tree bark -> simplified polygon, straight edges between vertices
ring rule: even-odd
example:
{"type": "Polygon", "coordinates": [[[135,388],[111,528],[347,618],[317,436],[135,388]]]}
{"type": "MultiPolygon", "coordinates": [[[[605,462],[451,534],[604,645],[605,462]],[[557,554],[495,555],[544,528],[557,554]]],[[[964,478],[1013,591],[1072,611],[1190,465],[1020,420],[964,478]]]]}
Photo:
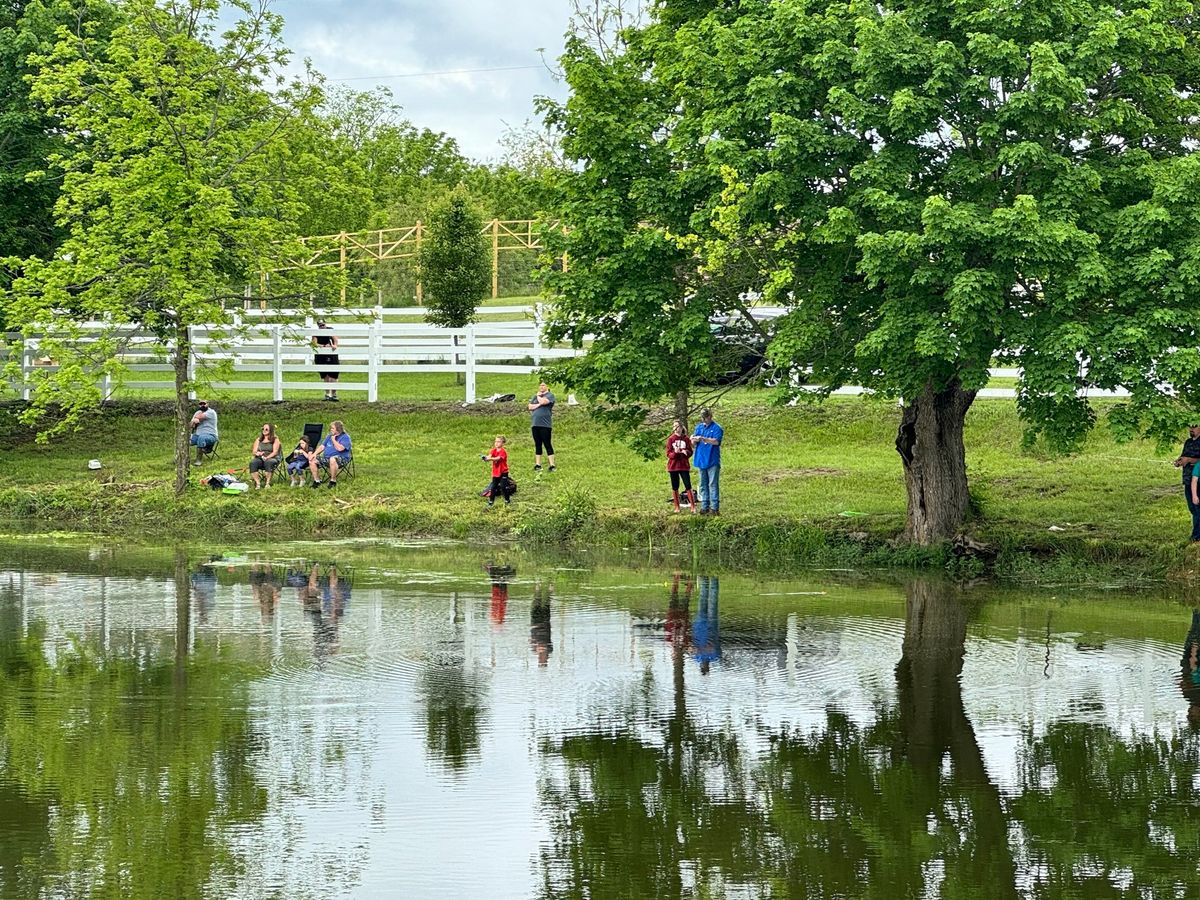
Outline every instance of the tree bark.
{"type": "Polygon", "coordinates": [[[689,391],[685,389],[677,392],[674,401],[674,417],[682,422],[686,432],[688,428],[689,408],[689,391]]]}
{"type": "Polygon", "coordinates": [[[190,337],[186,326],[179,324],[176,328],[176,336],[173,360],[175,380],[175,493],[178,498],[186,491],[190,464],[190,416],[188,392],[188,368],[191,352],[190,337]]]}
{"type": "Polygon", "coordinates": [[[896,448],[903,462],[907,492],[906,541],[923,546],[935,544],[953,537],[965,522],[969,511],[969,497],[963,438],[965,417],[975,397],[975,391],[963,390],[956,378],[941,391],[928,382],[921,395],[905,404],[896,440],[896,448]]]}

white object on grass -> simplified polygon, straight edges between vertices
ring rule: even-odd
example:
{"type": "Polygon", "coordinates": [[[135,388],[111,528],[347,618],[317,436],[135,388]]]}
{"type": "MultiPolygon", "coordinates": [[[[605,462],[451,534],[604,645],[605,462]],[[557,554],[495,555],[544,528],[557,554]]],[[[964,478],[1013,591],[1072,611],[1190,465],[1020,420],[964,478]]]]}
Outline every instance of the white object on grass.
{"type": "Polygon", "coordinates": [[[89,470],[98,470],[102,468],[101,460],[97,459],[92,459],[88,461],[87,466],[89,470]]]}

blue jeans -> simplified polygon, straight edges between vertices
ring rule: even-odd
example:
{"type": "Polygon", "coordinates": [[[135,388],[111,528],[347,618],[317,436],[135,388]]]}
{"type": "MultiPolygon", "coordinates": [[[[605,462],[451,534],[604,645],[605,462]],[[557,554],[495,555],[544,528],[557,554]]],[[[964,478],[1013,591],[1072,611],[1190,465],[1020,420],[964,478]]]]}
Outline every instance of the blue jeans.
{"type": "Polygon", "coordinates": [[[698,469],[699,478],[698,491],[699,506],[702,511],[710,509],[714,511],[719,510],[719,488],[720,464],[709,467],[698,469]]]}
{"type": "Polygon", "coordinates": [[[1196,541],[1200,541],[1200,506],[1194,503],[1192,497],[1192,478],[1186,477],[1183,481],[1183,487],[1185,498],[1192,520],[1192,525],[1191,540],[1196,541]]]}
{"type": "Polygon", "coordinates": [[[190,444],[204,451],[211,449],[216,443],[216,438],[209,435],[199,435],[193,434],[190,438],[190,444]]]}

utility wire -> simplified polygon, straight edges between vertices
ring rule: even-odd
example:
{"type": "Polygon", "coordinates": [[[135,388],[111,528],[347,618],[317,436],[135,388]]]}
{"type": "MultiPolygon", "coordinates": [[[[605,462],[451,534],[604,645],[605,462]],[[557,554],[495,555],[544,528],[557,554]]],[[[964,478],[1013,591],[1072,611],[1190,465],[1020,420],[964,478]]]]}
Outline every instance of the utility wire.
{"type": "Polygon", "coordinates": [[[329,78],[326,80],[338,82],[346,81],[377,80],[450,75],[483,73],[509,71],[539,69],[546,68],[542,63],[534,65],[528,65],[482,68],[421,72],[383,75],[346,77],[340,78],[329,78]]]}

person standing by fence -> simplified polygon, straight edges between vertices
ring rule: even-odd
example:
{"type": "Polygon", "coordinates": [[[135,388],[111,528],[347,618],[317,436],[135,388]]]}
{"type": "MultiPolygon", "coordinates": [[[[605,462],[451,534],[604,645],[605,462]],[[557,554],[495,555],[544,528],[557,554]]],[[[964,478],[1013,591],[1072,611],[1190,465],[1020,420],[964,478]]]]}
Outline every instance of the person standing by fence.
{"type": "MultiPolygon", "coordinates": [[[[338,348],[339,344],[337,336],[333,334],[312,336],[312,345],[315,351],[314,361],[318,369],[319,375],[323,382],[334,387],[326,389],[324,401],[338,401],[336,385],[340,373],[336,370],[321,370],[320,366],[338,366],[339,362],[338,348]]],[[[332,330],[324,319],[320,319],[317,324],[319,329],[332,330]]]]}
{"type": "Polygon", "coordinates": [[[552,413],[556,398],[543,381],[539,385],[537,393],[531,398],[528,407],[532,414],[531,418],[532,434],[535,446],[535,472],[542,471],[541,458],[543,451],[546,453],[550,472],[554,472],[556,468],[554,450],[552,444],[552,413]]]}

